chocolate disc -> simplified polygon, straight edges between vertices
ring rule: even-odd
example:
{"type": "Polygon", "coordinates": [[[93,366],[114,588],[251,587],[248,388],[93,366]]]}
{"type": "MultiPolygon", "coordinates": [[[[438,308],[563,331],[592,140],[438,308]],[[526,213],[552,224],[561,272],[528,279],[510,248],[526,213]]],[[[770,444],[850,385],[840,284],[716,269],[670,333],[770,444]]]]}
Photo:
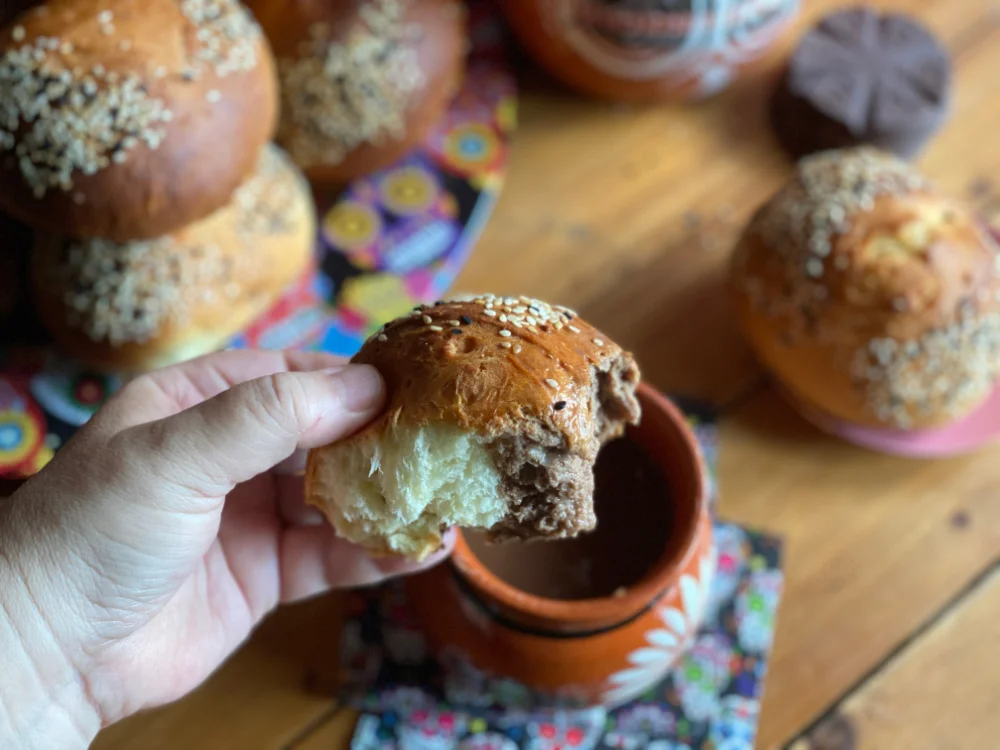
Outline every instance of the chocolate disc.
{"type": "Polygon", "coordinates": [[[927,30],[909,17],[893,14],[882,15],[866,7],[842,11],[825,17],[804,37],[792,57],[775,99],[772,113],[775,132],[785,147],[796,157],[821,150],[869,143],[905,158],[913,158],[945,121],[949,106],[951,67],[946,51],[927,30]]]}

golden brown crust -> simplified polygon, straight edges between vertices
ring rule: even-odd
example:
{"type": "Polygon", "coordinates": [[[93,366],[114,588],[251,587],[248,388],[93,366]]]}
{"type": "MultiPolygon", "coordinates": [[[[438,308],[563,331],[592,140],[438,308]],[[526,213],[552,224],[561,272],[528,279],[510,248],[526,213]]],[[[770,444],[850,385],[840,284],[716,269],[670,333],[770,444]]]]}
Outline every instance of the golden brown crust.
{"type": "Polygon", "coordinates": [[[261,153],[256,174],[235,192],[231,204],[203,220],[157,240],[116,243],[104,240],[70,241],[55,235],[40,235],[32,261],[32,281],[39,313],[60,347],[67,353],[98,369],[137,371],[155,368],[219,348],[271,305],[286,287],[309,268],[315,239],[314,206],[305,179],[277,147],[269,146],[261,153]]]}
{"type": "Polygon", "coordinates": [[[99,237],[119,241],[156,237],[203,218],[226,204],[237,186],[253,172],[259,152],[276,131],[277,83],[273,60],[259,27],[236,0],[50,0],[12,20],[0,32],[0,205],[25,222],[42,229],[80,237],[99,237]]]}
{"type": "MultiPolygon", "coordinates": [[[[384,415],[367,429],[380,431],[397,424],[416,425],[445,422],[476,432],[488,440],[523,431],[525,423],[562,436],[567,450],[597,455],[597,404],[593,403],[595,371],[609,371],[612,363],[631,356],[570,310],[524,297],[497,297],[486,295],[466,301],[448,301],[415,309],[410,315],[392,322],[368,340],[352,361],[374,366],[384,376],[390,396],[384,415]]],[[[637,383],[639,374],[632,364],[631,381],[637,383]]]]}
{"type": "Polygon", "coordinates": [[[464,5],[456,0],[348,0],[342,3],[319,0],[256,0],[249,5],[265,30],[277,58],[282,85],[282,116],[278,139],[315,185],[334,186],[391,164],[424,139],[443,113],[461,80],[466,46],[464,5]]]}
{"type": "Polygon", "coordinates": [[[836,418],[867,426],[915,429],[944,424],[964,415],[986,397],[1000,374],[1000,257],[996,246],[967,207],[944,196],[914,169],[892,157],[865,147],[841,152],[828,152],[803,160],[794,179],[755,215],[737,247],[733,263],[733,291],[741,323],[763,362],[796,397],[836,418]]]}

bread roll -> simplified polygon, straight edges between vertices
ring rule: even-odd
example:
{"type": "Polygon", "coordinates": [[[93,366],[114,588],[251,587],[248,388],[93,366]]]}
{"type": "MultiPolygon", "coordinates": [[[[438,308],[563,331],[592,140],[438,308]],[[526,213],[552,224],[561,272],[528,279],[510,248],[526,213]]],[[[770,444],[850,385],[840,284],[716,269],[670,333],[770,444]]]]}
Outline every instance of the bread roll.
{"type": "Polygon", "coordinates": [[[912,167],[882,152],[864,147],[852,150],[824,152],[801,161],[794,179],[756,213],[738,245],[733,262],[733,292],[741,324],[760,358],[797,402],[840,420],[867,427],[915,430],[946,424],[967,415],[990,394],[1000,376],[1000,253],[966,206],[947,197],[912,167]]]}
{"type": "Polygon", "coordinates": [[[0,207],[34,227],[71,236],[123,241],[154,238],[203,218],[227,204],[234,190],[252,174],[261,148],[272,138],[276,126],[277,94],[273,60],[257,24],[237,0],[49,0],[14,19],[0,31],[0,207]]]}
{"type": "Polygon", "coordinates": [[[389,165],[423,141],[446,109],[461,80],[466,47],[465,8],[459,0],[345,0],[338,2],[311,0],[255,0],[249,4],[265,30],[278,59],[282,96],[279,140],[315,185],[334,186],[389,165]]]}
{"type": "Polygon", "coordinates": [[[310,452],[306,475],[307,501],[323,510],[340,536],[380,553],[393,553],[419,559],[440,547],[442,531],[451,526],[488,529],[493,540],[571,537],[594,528],[593,467],[600,446],[639,420],[640,409],[634,393],[640,376],[632,357],[570,311],[524,297],[504,298],[488,295],[423,307],[391,323],[367,342],[352,361],[376,366],[386,380],[390,398],[383,416],[350,439],[310,452]]]}
{"type": "Polygon", "coordinates": [[[41,235],[32,259],[32,281],[40,315],[63,351],[97,369],[141,372],[216,350],[265,311],[310,264],[315,240],[314,204],[304,179],[279,148],[271,146],[261,152],[256,173],[236,191],[230,204],[206,219],[158,239],[120,243],[102,240],[71,241],[55,235],[41,235]]]}

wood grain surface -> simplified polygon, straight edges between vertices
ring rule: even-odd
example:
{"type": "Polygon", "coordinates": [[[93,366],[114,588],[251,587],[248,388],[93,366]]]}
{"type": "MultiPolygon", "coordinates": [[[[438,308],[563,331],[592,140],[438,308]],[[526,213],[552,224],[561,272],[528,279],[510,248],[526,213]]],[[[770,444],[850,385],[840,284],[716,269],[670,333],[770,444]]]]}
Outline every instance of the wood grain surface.
{"type": "MultiPolygon", "coordinates": [[[[461,290],[527,293],[572,306],[637,353],[646,378],[661,389],[711,398],[723,412],[720,474],[723,516],[785,536],[787,581],[757,747],[927,749],[979,750],[998,747],[1000,707],[1000,578],[986,574],[1000,561],[1000,445],[957,460],[918,462],[879,456],[825,437],[799,418],[772,393],[736,332],[722,289],[729,250],[741,224],[790,171],[766,127],[763,109],[777,70],[780,50],[771,65],[710,102],[686,106],[628,107],[577,99],[526,68],[520,130],[512,152],[508,181],[493,219],[457,287],[461,290]]],[[[335,671],[337,596],[280,611],[198,692],[177,704],[132,719],[103,733],[95,745],[99,750],[175,748],[346,748],[353,717],[337,708],[329,683],[335,671]]],[[[1000,6],[986,0],[892,0],[878,5],[907,10],[931,25],[955,56],[956,86],[953,118],[920,162],[943,186],[1000,213],[1000,16],[1000,6]]],[[[808,0],[800,26],[842,1],[808,0]]]]}

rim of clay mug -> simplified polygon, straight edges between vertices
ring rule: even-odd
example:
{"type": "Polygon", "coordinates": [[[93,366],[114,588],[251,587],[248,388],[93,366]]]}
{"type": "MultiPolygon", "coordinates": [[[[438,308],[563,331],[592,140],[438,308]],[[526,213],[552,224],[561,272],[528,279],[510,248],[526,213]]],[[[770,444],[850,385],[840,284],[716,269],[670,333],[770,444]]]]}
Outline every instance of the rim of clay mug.
{"type": "MultiPolygon", "coordinates": [[[[661,469],[670,492],[667,499],[684,509],[675,513],[676,520],[664,551],[639,580],[629,585],[622,595],[576,600],[558,600],[526,593],[507,583],[488,570],[472,551],[459,530],[451,561],[452,569],[464,585],[473,587],[476,598],[486,598],[507,612],[514,612],[543,631],[550,630],[552,635],[588,635],[611,630],[629,623],[651,607],[675,585],[697,548],[702,518],[707,511],[707,486],[704,463],[698,442],[685,416],[670,400],[652,387],[640,382],[637,393],[643,412],[641,424],[625,433],[645,449],[661,469]],[[656,434],[654,438],[640,436],[651,430],[656,434]]],[[[514,624],[523,630],[524,622],[514,624]]],[[[496,619],[511,620],[502,616],[496,619]]]]}

